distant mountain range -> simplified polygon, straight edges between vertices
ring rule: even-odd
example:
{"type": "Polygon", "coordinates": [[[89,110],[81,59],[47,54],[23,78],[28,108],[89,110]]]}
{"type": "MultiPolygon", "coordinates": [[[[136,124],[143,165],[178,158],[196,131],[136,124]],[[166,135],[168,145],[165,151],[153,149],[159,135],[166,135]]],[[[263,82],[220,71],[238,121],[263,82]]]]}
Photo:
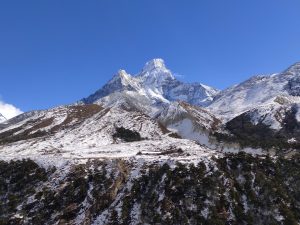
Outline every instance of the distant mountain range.
{"type": "Polygon", "coordinates": [[[185,83],[176,79],[162,59],[153,59],[147,63],[138,75],[131,75],[122,69],[107,83],[93,94],[72,104],[60,106],[52,109],[27,112],[8,120],[0,116],[0,160],[0,167],[11,169],[0,178],[0,199],[4,199],[4,206],[0,205],[0,224],[27,224],[242,224],[297,224],[300,219],[299,211],[300,173],[291,171],[299,171],[300,131],[300,62],[277,74],[255,76],[239,84],[222,91],[200,83],[185,83]],[[28,161],[6,162],[26,158],[32,159],[28,161]],[[22,180],[21,184],[11,178],[15,176],[22,180]],[[44,188],[38,188],[35,184],[40,184],[44,188]]]}
{"type": "Polygon", "coordinates": [[[125,127],[141,133],[145,139],[160,138],[163,133],[173,133],[187,140],[194,140],[210,149],[221,150],[232,150],[249,148],[260,149],[266,152],[282,151],[282,149],[298,149],[300,141],[300,88],[299,84],[300,74],[300,63],[296,63],[281,73],[265,76],[255,76],[246,81],[222,91],[199,83],[185,83],[178,81],[167,67],[162,59],[153,59],[147,63],[138,75],[130,75],[124,70],[120,70],[108,83],[91,95],[74,104],[43,111],[36,111],[23,114],[1,124],[0,136],[3,143],[9,142],[11,147],[14,142],[26,139],[25,145],[36,141],[34,137],[46,136],[46,139],[35,144],[37,149],[40,145],[58,148],[58,143],[62,146],[72,144],[72,148],[76,148],[77,143],[85,148],[92,146],[101,146],[116,143],[112,136],[116,127],[125,127]],[[144,128],[146,124],[152,124],[144,128]],[[106,127],[103,131],[101,127],[106,127]],[[63,134],[58,134],[60,130],[63,134]],[[99,140],[100,135],[103,140],[99,140]],[[138,121],[134,118],[139,117],[138,121]],[[140,114],[145,116],[136,116],[140,114]],[[123,118],[132,118],[127,120],[123,118]]]}

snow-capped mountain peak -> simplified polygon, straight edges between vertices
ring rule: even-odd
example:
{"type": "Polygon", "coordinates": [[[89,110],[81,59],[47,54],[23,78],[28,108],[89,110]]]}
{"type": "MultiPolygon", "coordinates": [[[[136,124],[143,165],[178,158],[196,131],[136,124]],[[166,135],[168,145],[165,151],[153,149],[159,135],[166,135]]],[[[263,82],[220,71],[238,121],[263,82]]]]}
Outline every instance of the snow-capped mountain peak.
{"type": "Polygon", "coordinates": [[[283,74],[290,73],[296,75],[300,75],[300,62],[298,62],[296,63],[291,66],[286,70],[281,74],[283,74]]]}
{"type": "MultiPolygon", "coordinates": [[[[92,95],[82,100],[83,103],[99,103],[106,106],[119,105],[118,102],[124,102],[125,97],[127,103],[129,98],[142,99],[143,103],[141,104],[150,109],[151,107],[167,103],[170,101],[174,101],[179,100],[200,106],[205,106],[211,102],[213,98],[218,92],[217,90],[199,83],[188,84],[177,80],[166,66],[163,59],[156,58],[158,59],[153,59],[147,62],[140,73],[134,76],[132,76],[124,70],[120,70],[111,80],[100,89],[92,95]],[[145,104],[145,100],[151,105],[145,104]]],[[[137,105],[138,103],[136,99],[133,103],[137,105]]]]}
{"type": "Polygon", "coordinates": [[[148,61],[145,65],[141,73],[136,76],[137,78],[141,80],[141,82],[147,86],[153,86],[153,84],[156,88],[158,86],[162,86],[162,82],[163,83],[170,81],[175,80],[175,78],[169,69],[167,69],[163,60],[161,59],[155,59],[148,61]]]}
{"type": "Polygon", "coordinates": [[[166,69],[165,63],[163,59],[159,58],[158,58],[150,60],[146,63],[143,69],[143,72],[148,72],[155,69],[164,69],[162,70],[166,69]]]}

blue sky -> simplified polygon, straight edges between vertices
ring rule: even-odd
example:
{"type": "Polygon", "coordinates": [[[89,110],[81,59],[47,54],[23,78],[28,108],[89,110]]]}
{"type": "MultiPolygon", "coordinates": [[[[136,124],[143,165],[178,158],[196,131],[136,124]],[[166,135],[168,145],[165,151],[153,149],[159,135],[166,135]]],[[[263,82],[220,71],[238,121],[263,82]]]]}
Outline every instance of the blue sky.
{"type": "Polygon", "coordinates": [[[69,0],[48,0],[0,1],[0,94],[2,101],[11,103],[23,110],[42,109],[62,104],[71,103],[90,94],[107,82],[116,71],[121,68],[132,74],[139,72],[147,60],[159,57],[164,59],[168,67],[176,73],[184,76],[179,79],[189,82],[198,81],[211,86],[222,89],[246,79],[255,74],[279,72],[295,62],[300,61],[300,0],[253,0],[249,1],[233,0],[193,0],[189,1],[169,0],[91,0],[87,1],[69,0]]]}

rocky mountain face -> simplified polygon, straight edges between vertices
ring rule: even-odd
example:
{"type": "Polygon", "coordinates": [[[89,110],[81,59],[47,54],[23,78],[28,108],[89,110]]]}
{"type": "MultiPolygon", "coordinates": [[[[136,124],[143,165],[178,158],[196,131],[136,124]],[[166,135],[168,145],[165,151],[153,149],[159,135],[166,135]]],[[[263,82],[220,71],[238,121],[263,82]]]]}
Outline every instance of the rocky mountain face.
{"type": "Polygon", "coordinates": [[[169,69],[167,69],[162,59],[155,59],[146,63],[146,64],[140,73],[134,76],[132,76],[122,69],[104,86],[93,94],[88,97],[81,100],[84,104],[101,103],[107,106],[112,106],[121,102],[129,104],[131,98],[133,103],[130,104],[135,105],[136,102],[146,102],[148,108],[153,108],[153,113],[150,109],[153,115],[159,111],[160,111],[160,106],[178,100],[184,101],[191,104],[199,106],[204,106],[208,105],[219,91],[215,89],[199,83],[188,84],[177,80],[169,69]]]}
{"type": "Polygon", "coordinates": [[[255,76],[244,82],[220,92],[215,89],[199,83],[188,84],[177,80],[161,59],[154,59],[147,63],[139,74],[131,75],[122,69],[106,84],[93,94],[71,105],[66,105],[46,110],[27,112],[0,124],[0,224],[184,224],[299,224],[300,220],[299,180],[300,118],[300,96],[299,91],[300,63],[295,64],[281,73],[268,76],[255,76]]]}
{"type": "Polygon", "coordinates": [[[286,154],[295,149],[298,151],[300,148],[300,122],[298,116],[299,112],[299,104],[290,104],[292,105],[278,106],[270,105],[267,107],[261,107],[250,110],[238,116],[226,123],[226,128],[231,134],[220,134],[218,137],[223,141],[235,143],[237,142],[244,147],[249,146],[255,148],[270,149],[279,154],[286,154]]]}
{"type": "Polygon", "coordinates": [[[194,140],[203,145],[211,147],[213,140],[213,136],[210,134],[222,130],[222,121],[217,118],[206,109],[191,105],[187,103],[179,101],[181,102],[173,102],[164,109],[156,118],[159,121],[164,125],[170,130],[177,133],[183,138],[194,140]]]}
{"type": "Polygon", "coordinates": [[[300,69],[300,63],[296,63],[283,72],[268,76],[255,76],[244,82],[221,92],[217,95],[212,103],[208,106],[208,110],[223,119],[226,128],[227,134],[216,135],[223,141],[238,142],[244,146],[248,146],[266,149],[274,148],[278,151],[294,149],[299,149],[299,114],[300,96],[298,91],[299,87],[300,69]]]}

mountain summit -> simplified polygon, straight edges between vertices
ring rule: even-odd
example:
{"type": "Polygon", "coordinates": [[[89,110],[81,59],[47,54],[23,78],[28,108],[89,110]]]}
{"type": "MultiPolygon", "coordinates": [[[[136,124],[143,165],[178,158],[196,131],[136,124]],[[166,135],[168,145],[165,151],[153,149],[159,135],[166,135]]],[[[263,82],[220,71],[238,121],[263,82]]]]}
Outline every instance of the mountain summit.
{"type": "Polygon", "coordinates": [[[148,71],[148,72],[154,69],[166,69],[166,67],[163,59],[157,58],[155,59],[153,59],[147,62],[144,67],[143,70],[144,72],[148,71]]]}
{"type": "Polygon", "coordinates": [[[299,77],[300,73],[300,62],[297,62],[295,63],[286,70],[283,72],[283,74],[288,73],[296,75],[298,75],[299,77]]]}
{"type": "Polygon", "coordinates": [[[149,87],[153,86],[160,89],[163,85],[163,83],[165,84],[169,82],[171,82],[176,79],[175,78],[169,69],[166,68],[165,64],[163,59],[155,59],[148,61],[145,65],[141,73],[136,76],[145,86],[149,87]]]}

